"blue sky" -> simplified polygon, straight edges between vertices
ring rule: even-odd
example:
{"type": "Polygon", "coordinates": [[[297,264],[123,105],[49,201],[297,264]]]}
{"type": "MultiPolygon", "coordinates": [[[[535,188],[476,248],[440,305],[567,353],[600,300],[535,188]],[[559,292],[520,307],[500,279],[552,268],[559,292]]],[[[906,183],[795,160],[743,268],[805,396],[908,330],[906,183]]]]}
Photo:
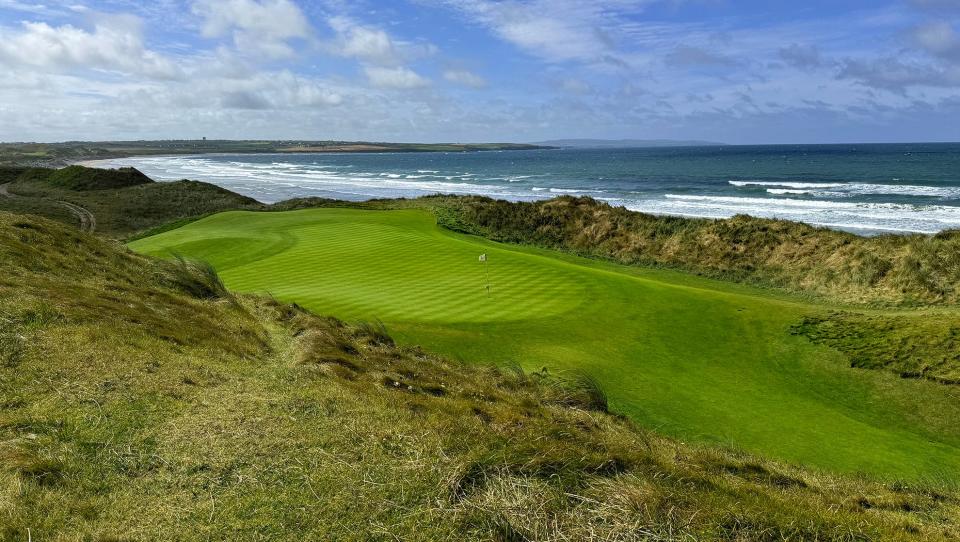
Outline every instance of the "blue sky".
{"type": "Polygon", "coordinates": [[[386,2],[330,0],[70,0],[64,1],[0,0],[0,141],[32,141],[162,138],[279,138],[408,141],[531,141],[569,137],[706,139],[733,143],[937,141],[960,141],[960,0],[762,2],[723,0],[419,0],[386,2]]]}

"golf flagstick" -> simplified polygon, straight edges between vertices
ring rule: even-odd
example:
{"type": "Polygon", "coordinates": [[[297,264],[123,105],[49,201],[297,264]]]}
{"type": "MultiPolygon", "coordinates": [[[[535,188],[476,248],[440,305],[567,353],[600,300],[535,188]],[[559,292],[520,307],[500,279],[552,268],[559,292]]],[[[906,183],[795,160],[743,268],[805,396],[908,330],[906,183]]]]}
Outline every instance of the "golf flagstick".
{"type": "Polygon", "coordinates": [[[485,275],[486,289],[488,297],[490,296],[490,290],[489,271],[486,253],[480,255],[479,260],[483,265],[485,271],[485,275]]]}

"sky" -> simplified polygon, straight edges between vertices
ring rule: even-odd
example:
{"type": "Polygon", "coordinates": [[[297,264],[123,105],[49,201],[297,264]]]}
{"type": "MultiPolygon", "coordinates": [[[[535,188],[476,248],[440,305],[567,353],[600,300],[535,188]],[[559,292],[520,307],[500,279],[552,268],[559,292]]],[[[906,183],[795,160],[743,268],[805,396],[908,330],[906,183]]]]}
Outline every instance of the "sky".
{"type": "Polygon", "coordinates": [[[960,141],[960,0],[835,1],[669,0],[419,0],[380,2],[361,0],[43,0],[0,0],[0,141],[168,139],[295,139],[443,142],[526,142],[560,138],[701,139],[735,144],[934,141],[960,141]]]}

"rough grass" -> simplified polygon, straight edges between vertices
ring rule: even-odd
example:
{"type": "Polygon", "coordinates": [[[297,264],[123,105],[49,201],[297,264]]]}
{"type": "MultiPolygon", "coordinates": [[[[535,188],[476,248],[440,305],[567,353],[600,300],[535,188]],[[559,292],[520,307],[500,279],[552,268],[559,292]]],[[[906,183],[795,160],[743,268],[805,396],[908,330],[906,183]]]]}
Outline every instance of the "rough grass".
{"type": "Polygon", "coordinates": [[[377,539],[434,540],[946,540],[960,536],[960,501],[954,488],[944,484],[881,484],[865,478],[829,476],[718,448],[690,446],[640,430],[624,420],[574,402],[554,400],[561,384],[517,370],[454,363],[415,348],[397,348],[379,326],[353,326],[268,299],[239,296],[231,301],[199,294],[182,283],[188,268],[135,255],[115,244],[72,231],[52,222],[0,213],[0,321],[6,334],[15,329],[22,352],[13,364],[0,364],[0,539],[42,540],[377,539]]]}
{"type": "Polygon", "coordinates": [[[610,206],[589,198],[563,197],[534,203],[498,201],[480,197],[445,199],[439,207],[439,223],[454,230],[481,235],[499,241],[539,245],[635,265],[669,267],[720,278],[763,285],[850,303],[884,303],[903,304],[956,303],[960,294],[960,233],[952,231],[934,235],[890,235],[868,238],[794,222],[738,216],[723,221],[647,215],[610,206]]]}
{"type": "Polygon", "coordinates": [[[425,208],[433,211],[443,227],[499,241],[540,246],[640,266],[665,267],[849,303],[915,305],[935,303],[954,304],[959,300],[956,286],[960,281],[960,232],[946,232],[936,235],[890,235],[868,238],[794,222],[738,216],[725,221],[648,215],[613,207],[593,199],[566,196],[539,202],[505,202],[482,197],[434,197],[353,203],[317,198],[300,198],[268,206],[212,185],[196,182],[154,183],[135,170],[103,170],[73,166],[59,170],[11,168],[0,169],[0,183],[20,172],[9,189],[32,200],[0,200],[0,209],[33,213],[68,222],[76,219],[53,201],[67,201],[92,211],[100,231],[116,237],[138,237],[171,229],[188,221],[224,210],[247,209],[284,211],[314,207],[347,207],[371,209],[425,208]]]}
{"type": "Polygon", "coordinates": [[[951,385],[960,384],[960,321],[954,313],[948,313],[922,318],[884,314],[866,314],[847,311],[834,311],[824,315],[806,317],[793,328],[793,332],[806,337],[819,344],[824,344],[840,351],[848,358],[852,367],[868,369],[882,369],[894,372],[904,378],[924,378],[951,385]]]}
{"type": "Polygon", "coordinates": [[[141,174],[116,170],[102,170],[73,166],[60,170],[32,169],[20,176],[7,188],[19,198],[0,198],[0,209],[16,212],[29,212],[71,224],[76,224],[76,218],[55,202],[65,201],[88,209],[96,218],[98,232],[117,238],[129,237],[168,223],[187,220],[230,209],[259,209],[263,206],[254,200],[210,184],[192,181],[164,182],[152,182],[141,174]],[[62,183],[55,179],[67,179],[62,183]]]}
{"type": "Polygon", "coordinates": [[[135,168],[103,169],[74,165],[59,169],[30,169],[18,178],[25,181],[37,181],[44,182],[54,187],[66,190],[77,191],[111,190],[152,183],[153,181],[135,168]]]}
{"type": "MultiPolygon", "coordinates": [[[[419,344],[446,355],[474,363],[515,361],[531,372],[547,366],[549,374],[587,373],[599,382],[609,405],[641,424],[689,441],[734,443],[751,452],[828,469],[911,479],[942,473],[960,477],[960,428],[952,421],[960,416],[960,403],[951,387],[876,371],[851,370],[843,355],[790,333],[791,326],[810,316],[820,316],[836,306],[802,302],[756,289],[665,271],[652,271],[569,256],[559,252],[493,243],[439,229],[431,215],[421,210],[375,211],[329,208],[276,213],[227,212],[130,244],[133,249],[160,256],[178,253],[213,263],[228,287],[240,292],[268,293],[311,310],[354,320],[384,321],[399,344],[419,344]],[[487,265],[476,260],[482,252],[488,255],[487,265]]],[[[946,309],[888,311],[906,319],[919,320],[957,312],[946,309]]],[[[589,381],[582,381],[579,403],[590,397],[589,381]]],[[[605,399],[595,393],[590,401],[601,410],[605,399]]]]}

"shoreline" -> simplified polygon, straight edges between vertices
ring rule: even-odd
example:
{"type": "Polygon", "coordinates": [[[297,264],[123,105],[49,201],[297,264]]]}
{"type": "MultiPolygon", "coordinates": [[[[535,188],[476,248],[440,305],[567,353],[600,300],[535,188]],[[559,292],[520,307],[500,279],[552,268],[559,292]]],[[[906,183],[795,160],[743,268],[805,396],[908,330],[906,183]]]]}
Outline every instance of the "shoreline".
{"type": "MultiPolygon", "coordinates": [[[[382,199],[415,198],[437,194],[479,196],[510,201],[542,201],[566,194],[597,199],[610,205],[649,215],[721,220],[742,214],[759,218],[781,220],[841,231],[863,237],[929,235],[953,229],[954,206],[906,202],[886,203],[888,216],[879,217],[871,201],[844,202],[827,199],[799,198],[790,200],[782,209],[776,197],[762,203],[744,198],[740,206],[730,206],[735,194],[720,195],[709,185],[704,186],[703,198],[723,200],[715,206],[698,202],[689,205],[683,197],[675,204],[668,189],[663,193],[631,194],[603,185],[592,188],[576,188],[550,179],[538,180],[521,166],[517,169],[503,168],[490,172],[474,169],[479,162],[452,157],[419,166],[417,159],[388,158],[355,164],[352,160],[322,162],[319,167],[290,158],[290,153],[257,153],[257,157],[288,158],[291,169],[265,167],[263,162],[250,161],[256,168],[247,167],[244,159],[249,153],[205,153],[199,154],[144,155],[77,161],[78,165],[89,167],[136,167],[160,182],[187,179],[204,181],[269,204],[292,199],[316,197],[354,202],[382,199]],[[237,164],[218,164],[223,157],[237,157],[237,164]],[[852,204],[863,205],[863,220],[857,220],[859,209],[847,208],[852,204]],[[144,167],[140,160],[160,160],[156,167],[144,167]],[[181,164],[164,165],[166,159],[186,161],[181,164]],[[923,219],[925,211],[941,213],[923,219]],[[690,210],[691,205],[705,208],[690,210]],[[798,209],[792,201],[805,207],[798,209]]],[[[332,157],[354,153],[305,153],[299,157],[320,154],[332,157]]]]}

